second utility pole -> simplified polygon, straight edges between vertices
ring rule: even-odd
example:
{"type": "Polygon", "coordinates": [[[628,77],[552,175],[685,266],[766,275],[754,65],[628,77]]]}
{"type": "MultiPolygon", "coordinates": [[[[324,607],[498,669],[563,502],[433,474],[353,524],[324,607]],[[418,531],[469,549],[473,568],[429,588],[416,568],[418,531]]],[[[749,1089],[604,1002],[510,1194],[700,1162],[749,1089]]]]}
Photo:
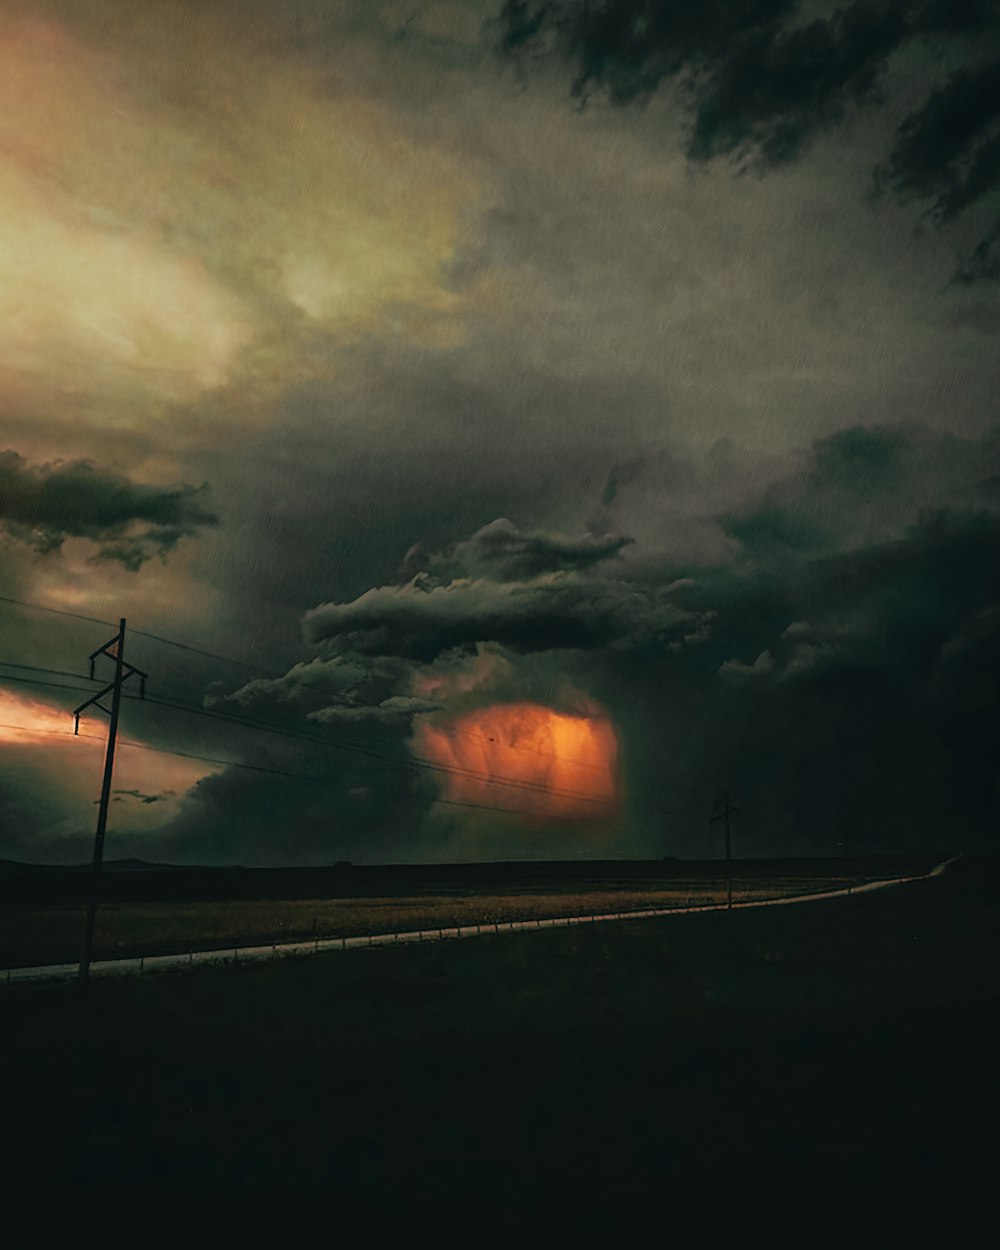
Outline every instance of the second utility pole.
{"type": "Polygon", "coordinates": [[[717,813],[710,819],[712,824],[721,819],[725,820],[725,845],[727,910],[732,908],[731,840],[731,816],[740,815],[740,809],[731,804],[728,788],[724,793],[722,798],[716,800],[717,813]]]}

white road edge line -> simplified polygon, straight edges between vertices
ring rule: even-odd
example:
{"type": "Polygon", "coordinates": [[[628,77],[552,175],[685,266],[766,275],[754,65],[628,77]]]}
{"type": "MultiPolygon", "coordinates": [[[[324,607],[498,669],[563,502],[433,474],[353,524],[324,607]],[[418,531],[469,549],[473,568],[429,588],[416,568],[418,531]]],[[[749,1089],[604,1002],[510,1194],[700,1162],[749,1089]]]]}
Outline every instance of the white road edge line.
{"type": "MultiPolygon", "coordinates": [[[[446,928],[273,943],[272,944],[95,961],[90,966],[91,977],[127,977],[159,972],[187,970],[197,966],[216,966],[247,963],[383,945],[445,940],[550,927],[664,916],[698,914],[727,910],[726,902],[689,907],[644,908],[623,912],[464,925],[446,928]]],[[[732,910],[803,903],[863,893],[940,876],[961,856],[954,855],[925,873],[869,881],[860,885],[771,899],[753,899],[734,902],[732,910]]],[[[0,970],[0,986],[5,985],[72,980],[78,973],[76,962],[0,970]]]]}

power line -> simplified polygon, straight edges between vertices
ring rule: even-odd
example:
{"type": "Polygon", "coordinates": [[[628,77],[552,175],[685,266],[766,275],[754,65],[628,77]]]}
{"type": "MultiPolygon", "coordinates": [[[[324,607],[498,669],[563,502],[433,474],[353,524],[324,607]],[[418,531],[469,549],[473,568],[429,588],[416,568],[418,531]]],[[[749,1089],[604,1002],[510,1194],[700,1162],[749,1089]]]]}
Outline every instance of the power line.
{"type": "Polygon", "coordinates": [[[206,650],[175,640],[166,638],[146,631],[136,629],[131,632],[138,636],[191,653],[240,667],[260,677],[267,677],[261,666],[253,665],[246,661],[206,650]]]}
{"type": "MultiPolygon", "coordinates": [[[[505,777],[493,777],[470,770],[455,769],[415,756],[408,761],[352,742],[337,742],[288,727],[282,727],[213,710],[147,696],[145,702],[191,715],[196,715],[309,743],[385,761],[388,765],[408,771],[418,771],[422,769],[484,784],[512,788],[605,806],[608,801],[575,791],[551,788],[542,783],[525,782],[505,777]]],[[[86,692],[93,687],[77,687],[37,679],[4,675],[1,680],[71,691],[86,692]]],[[[124,695],[128,699],[138,702],[138,696],[124,695]]]]}
{"type": "MultiPolygon", "coordinates": [[[[119,749],[129,748],[204,762],[214,763],[234,768],[288,778],[318,782],[327,782],[330,778],[238,762],[227,759],[205,756],[200,754],[173,750],[122,739],[118,744],[119,749]]],[[[517,809],[435,797],[429,800],[434,803],[515,815],[529,819],[536,814],[517,809]]],[[[22,725],[0,721],[0,728],[5,728],[25,731],[34,735],[57,736],[88,739],[97,742],[105,741],[100,735],[82,733],[74,735],[71,730],[39,729],[27,729],[22,725]]]]}
{"type": "MultiPolygon", "coordinates": [[[[514,744],[505,744],[505,749],[522,751],[544,758],[553,760],[596,771],[605,771],[602,766],[583,761],[557,755],[551,755],[538,749],[514,744]]],[[[0,667],[17,669],[23,671],[35,672],[91,680],[84,675],[71,671],[24,664],[0,659],[0,667]]],[[[495,739],[479,734],[453,727],[448,733],[457,733],[475,740],[484,742],[495,743],[495,739]]],[[[194,705],[181,705],[177,707],[186,706],[189,711],[205,714],[207,709],[198,708],[194,705]]],[[[162,702],[151,696],[147,701],[154,702],[162,702]]],[[[0,674],[0,679],[7,680],[6,675],[0,674]]],[[[274,727],[274,732],[280,732],[280,727],[274,727]]],[[[136,634],[141,631],[131,631],[136,634]]],[[[211,653],[200,653],[207,655],[211,653]]]]}
{"type": "MultiPolygon", "coordinates": [[[[507,750],[519,750],[540,756],[549,759],[596,771],[605,771],[604,767],[583,761],[548,753],[540,749],[512,744],[503,744],[507,750]]],[[[496,739],[469,731],[453,727],[447,732],[460,734],[471,739],[496,744],[496,739]]]]}
{"type": "Polygon", "coordinates": [[[83,680],[97,680],[73,671],[57,669],[2,660],[0,666],[7,668],[13,668],[18,670],[50,674],[76,678],[83,680]]]}
{"type": "MultiPolygon", "coordinates": [[[[313,774],[304,774],[258,765],[253,765],[218,757],[210,757],[195,753],[160,747],[149,743],[141,743],[124,739],[118,741],[118,747],[141,750],[157,754],[223,765],[235,768],[305,780],[324,781],[329,779],[313,774]]],[[[74,734],[72,730],[38,729],[10,722],[0,722],[0,728],[18,730],[32,735],[59,736],[87,739],[98,742],[105,741],[101,735],[84,733],[74,734]]]]}
{"type": "MultiPolygon", "coordinates": [[[[131,633],[162,644],[243,668],[261,677],[266,676],[262,667],[240,659],[196,647],[192,645],[139,629],[131,629],[131,633]]],[[[9,596],[0,596],[0,601],[32,610],[90,623],[114,627],[114,622],[34,603],[9,596]]]]}
{"type": "MultiPolygon", "coordinates": [[[[604,801],[574,791],[557,791],[541,783],[519,782],[513,779],[488,777],[467,769],[454,769],[415,757],[412,761],[397,761],[384,754],[349,743],[340,744],[300,733],[293,735],[308,741],[360,752],[389,760],[399,767],[412,768],[415,764],[433,770],[480,781],[484,784],[508,785],[600,804],[604,801]]],[[[197,655],[237,666],[258,676],[264,676],[260,667],[248,662],[138,629],[132,629],[132,634],[197,655]]],[[[18,599],[10,596],[0,596],[0,601],[33,610],[91,623],[113,626],[113,622],[18,599]]],[[[524,751],[581,767],[598,770],[599,766],[546,753],[529,747],[521,747],[511,744],[507,749],[524,751]]],[[[2,661],[4,667],[71,677],[81,676],[64,670],[50,669],[2,661]]],[[[233,717],[231,721],[269,732],[292,734],[278,727],[233,717]]],[[[212,715],[207,710],[151,698],[151,702],[202,715],[212,715]]],[[[468,731],[455,730],[465,736],[492,742],[492,740],[468,731]]],[[[59,687],[49,683],[54,688],[72,689],[67,686],[59,687]]],[[[12,677],[4,680],[19,680],[12,677]]]]}
{"type": "Polygon", "coordinates": [[[3,674],[0,679],[4,683],[15,683],[32,685],[55,689],[71,691],[78,693],[91,691],[94,686],[75,686],[32,678],[3,674]]]}
{"type": "Polygon", "coordinates": [[[493,785],[499,785],[604,805],[605,801],[577,791],[552,788],[540,782],[528,782],[506,777],[494,777],[471,770],[451,767],[439,764],[419,756],[404,759],[349,741],[334,741],[288,727],[280,727],[212,709],[204,709],[147,696],[146,702],[174,709],[189,714],[198,715],[292,738],[385,761],[392,766],[406,770],[421,769],[493,785]]]}
{"type": "Polygon", "coordinates": [[[21,600],[13,597],[0,595],[0,601],[22,607],[95,624],[113,627],[114,623],[103,619],[81,614],[53,608],[43,605],[21,600]]]}

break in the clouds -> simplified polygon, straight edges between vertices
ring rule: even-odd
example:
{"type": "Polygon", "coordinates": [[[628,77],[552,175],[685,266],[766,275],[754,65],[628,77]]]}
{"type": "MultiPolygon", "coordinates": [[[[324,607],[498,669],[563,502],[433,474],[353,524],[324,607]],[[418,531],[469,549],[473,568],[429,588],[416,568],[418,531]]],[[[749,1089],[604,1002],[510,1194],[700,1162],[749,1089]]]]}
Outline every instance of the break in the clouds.
{"type": "MultiPolygon", "coordinates": [[[[208,3],[12,0],[0,18],[0,405],[0,580],[5,596],[187,642],[192,653],[135,634],[129,652],[160,696],[279,727],[281,734],[129,702],[123,732],[148,745],[249,765],[161,777],[139,750],[111,822],[136,857],[257,863],[533,855],[711,853],[706,815],[721,786],[740,795],[744,849],[793,853],[835,848],[847,824],[868,847],[988,840],[998,741],[986,707],[997,676],[997,368],[996,4],[892,0],[875,4],[505,0],[365,0],[208,3]],[[586,832],[458,807],[417,759],[421,743],[494,705],[531,705],[612,724],[621,783],[614,826],[586,832]]],[[[0,781],[6,842],[23,858],[84,857],[94,794],[38,737],[28,769],[5,740],[0,781]]],[[[109,636],[105,626],[4,606],[0,672],[72,671],[109,636]]]]}

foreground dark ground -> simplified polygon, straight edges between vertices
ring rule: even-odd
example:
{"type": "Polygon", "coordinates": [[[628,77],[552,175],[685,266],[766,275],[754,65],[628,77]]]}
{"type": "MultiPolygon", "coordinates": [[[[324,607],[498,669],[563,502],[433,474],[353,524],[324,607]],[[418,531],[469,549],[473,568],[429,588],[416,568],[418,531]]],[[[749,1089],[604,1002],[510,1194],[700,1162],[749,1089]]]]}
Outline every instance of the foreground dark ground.
{"type": "Polygon", "coordinates": [[[580,1232],[618,1244],[640,1226],[659,1242],[694,1229],[710,1237],[735,1225],[771,1240],[845,1219],[863,1243],[878,1222],[893,1238],[942,1218],[958,1245],[969,1239],[975,1209],[992,1191],[997,1102],[999,916],[992,861],[964,859],[939,878],[850,899],[747,912],[621,923],[375,951],[120,984],[96,983],[85,1011],[71,987],[18,987],[0,993],[3,1067],[2,1210],[41,1229],[149,1232],[177,1219],[194,1235],[211,1226],[285,1236],[305,1224],[333,1237],[362,1226],[371,1245],[387,1219],[416,1245],[488,1242],[501,1235],[562,1244],[580,1232]]]}

